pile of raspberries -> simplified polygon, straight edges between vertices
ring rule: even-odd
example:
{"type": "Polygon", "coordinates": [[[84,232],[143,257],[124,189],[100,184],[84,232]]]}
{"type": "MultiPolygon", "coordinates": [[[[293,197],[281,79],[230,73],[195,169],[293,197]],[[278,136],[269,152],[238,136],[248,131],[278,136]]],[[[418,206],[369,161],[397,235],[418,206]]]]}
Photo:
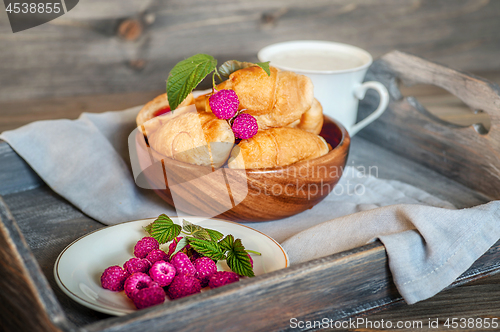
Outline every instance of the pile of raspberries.
{"type": "Polygon", "coordinates": [[[224,271],[218,271],[215,262],[210,258],[201,256],[193,250],[186,247],[171,257],[180,238],[175,239],[170,245],[168,254],[159,248],[159,242],[152,237],[145,237],[138,241],[134,248],[134,257],[125,262],[123,268],[117,265],[106,268],[101,277],[101,284],[103,288],[113,291],[123,291],[133,302],[138,309],[149,307],[163,302],[168,298],[172,300],[200,292],[205,287],[215,288],[238,281],[240,276],[234,272],[224,271]]]}

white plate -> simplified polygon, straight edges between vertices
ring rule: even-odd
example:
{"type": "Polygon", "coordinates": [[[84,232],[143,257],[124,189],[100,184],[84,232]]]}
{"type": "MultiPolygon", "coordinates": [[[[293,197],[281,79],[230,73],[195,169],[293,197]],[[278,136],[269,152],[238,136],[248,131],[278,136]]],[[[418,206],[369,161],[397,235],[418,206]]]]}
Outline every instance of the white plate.
{"type": "MultiPolygon", "coordinates": [[[[147,234],[142,228],[155,220],[154,218],[123,223],[103,228],[79,238],[64,249],[58,257],[54,267],[55,280],[64,293],[77,302],[94,310],[113,315],[124,315],[137,310],[130,299],[122,292],[113,292],[102,288],[100,282],[100,276],[107,267],[114,265],[121,265],[133,256],[133,248],[136,242],[147,234]]],[[[288,256],[280,245],[274,240],[266,235],[246,226],[231,222],[215,219],[207,219],[196,217],[187,217],[183,219],[207,228],[218,230],[225,235],[231,234],[236,238],[240,238],[246,249],[261,252],[261,256],[251,255],[254,262],[254,273],[259,275],[287,267],[289,263],[288,256]]],[[[223,264],[218,264],[218,270],[229,270],[224,261],[223,264]]],[[[171,218],[175,223],[182,224],[182,218],[171,218]]],[[[168,250],[168,246],[164,244],[161,248],[168,250]]]]}

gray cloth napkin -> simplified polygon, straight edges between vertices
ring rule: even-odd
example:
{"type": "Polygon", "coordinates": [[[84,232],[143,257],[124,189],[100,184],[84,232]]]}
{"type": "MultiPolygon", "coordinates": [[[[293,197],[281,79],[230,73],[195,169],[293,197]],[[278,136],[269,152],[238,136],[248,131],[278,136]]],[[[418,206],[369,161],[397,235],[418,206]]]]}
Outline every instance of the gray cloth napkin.
{"type": "MultiPolygon", "coordinates": [[[[500,238],[499,206],[497,202],[464,210],[455,210],[452,205],[412,186],[397,181],[383,180],[367,175],[352,167],[347,167],[344,175],[334,191],[323,201],[310,210],[286,219],[248,225],[273,237],[282,244],[287,251],[293,264],[363,245],[378,237],[385,245],[389,258],[389,263],[398,289],[408,303],[414,303],[434,295],[452,282],[500,238]]],[[[174,208],[161,201],[151,190],[141,189],[134,184],[129,161],[127,139],[135,127],[135,116],[140,108],[133,108],[123,111],[98,114],[83,113],[78,120],[59,120],[35,122],[13,131],[7,131],[0,135],[41,177],[51,188],[89,216],[105,224],[109,224],[157,216],[162,213],[177,214],[174,208]]]]}

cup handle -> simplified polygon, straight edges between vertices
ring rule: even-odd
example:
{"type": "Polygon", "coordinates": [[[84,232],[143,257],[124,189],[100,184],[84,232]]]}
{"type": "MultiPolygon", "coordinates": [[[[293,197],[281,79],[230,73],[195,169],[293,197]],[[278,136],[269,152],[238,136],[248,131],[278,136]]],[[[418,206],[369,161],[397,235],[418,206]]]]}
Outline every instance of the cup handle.
{"type": "Polygon", "coordinates": [[[380,97],[380,101],[378,106],[376,110],[367,117],[358,123],[352,126],[349,131],[349,135],[353,136],[359,131],[382,115],[388,105],[389,101],[389,95],[387,90],[385,86],[379,82],[373,81],[369,81],[362,84],[355,88],[354,93],[355,97],[359,99],[364,99],[367,89],[373,89],[378,92],[380,97]]]}

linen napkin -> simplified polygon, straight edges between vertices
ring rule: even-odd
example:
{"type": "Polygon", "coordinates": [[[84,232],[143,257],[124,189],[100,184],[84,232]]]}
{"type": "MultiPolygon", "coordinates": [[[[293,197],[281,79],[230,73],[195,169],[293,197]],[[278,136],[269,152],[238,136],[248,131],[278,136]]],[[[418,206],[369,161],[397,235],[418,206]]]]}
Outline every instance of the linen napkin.
{"type": "MultiPolygon", "coordinates": [[[[285,247],[293,264],[363,245],[377,237],[385,244],[388,253],[390,267],[398,289],[408,303],[414,303],[432,296],[448,285],[500,238],[499,207],[497,202],[465,210],[454,210],[452,205],[412,186],[397,181],[383,180],[364,174],[349,166],[336,188],[325,200],[311,209],[293,217],[271,222],[253,223],[248,225],[273,237],[285,247]],[[348,192],[349,188],[364,188],[354,192],[348,192]]],[[[5,132],[0,135],[40,176],[53,190],[91,217],[105,224],[112,224],[125,221],[158,216],[162,213],[177,214],[174,208],[161,201],[151,190],[142,189],[135,185],[129,162],[127,138],[135,127],[135,117],[139,111],[139,107],[123,111],[98,114],[84,113],[76,120],[59,120],[35,122],[15,130],[5,132]]]]}

